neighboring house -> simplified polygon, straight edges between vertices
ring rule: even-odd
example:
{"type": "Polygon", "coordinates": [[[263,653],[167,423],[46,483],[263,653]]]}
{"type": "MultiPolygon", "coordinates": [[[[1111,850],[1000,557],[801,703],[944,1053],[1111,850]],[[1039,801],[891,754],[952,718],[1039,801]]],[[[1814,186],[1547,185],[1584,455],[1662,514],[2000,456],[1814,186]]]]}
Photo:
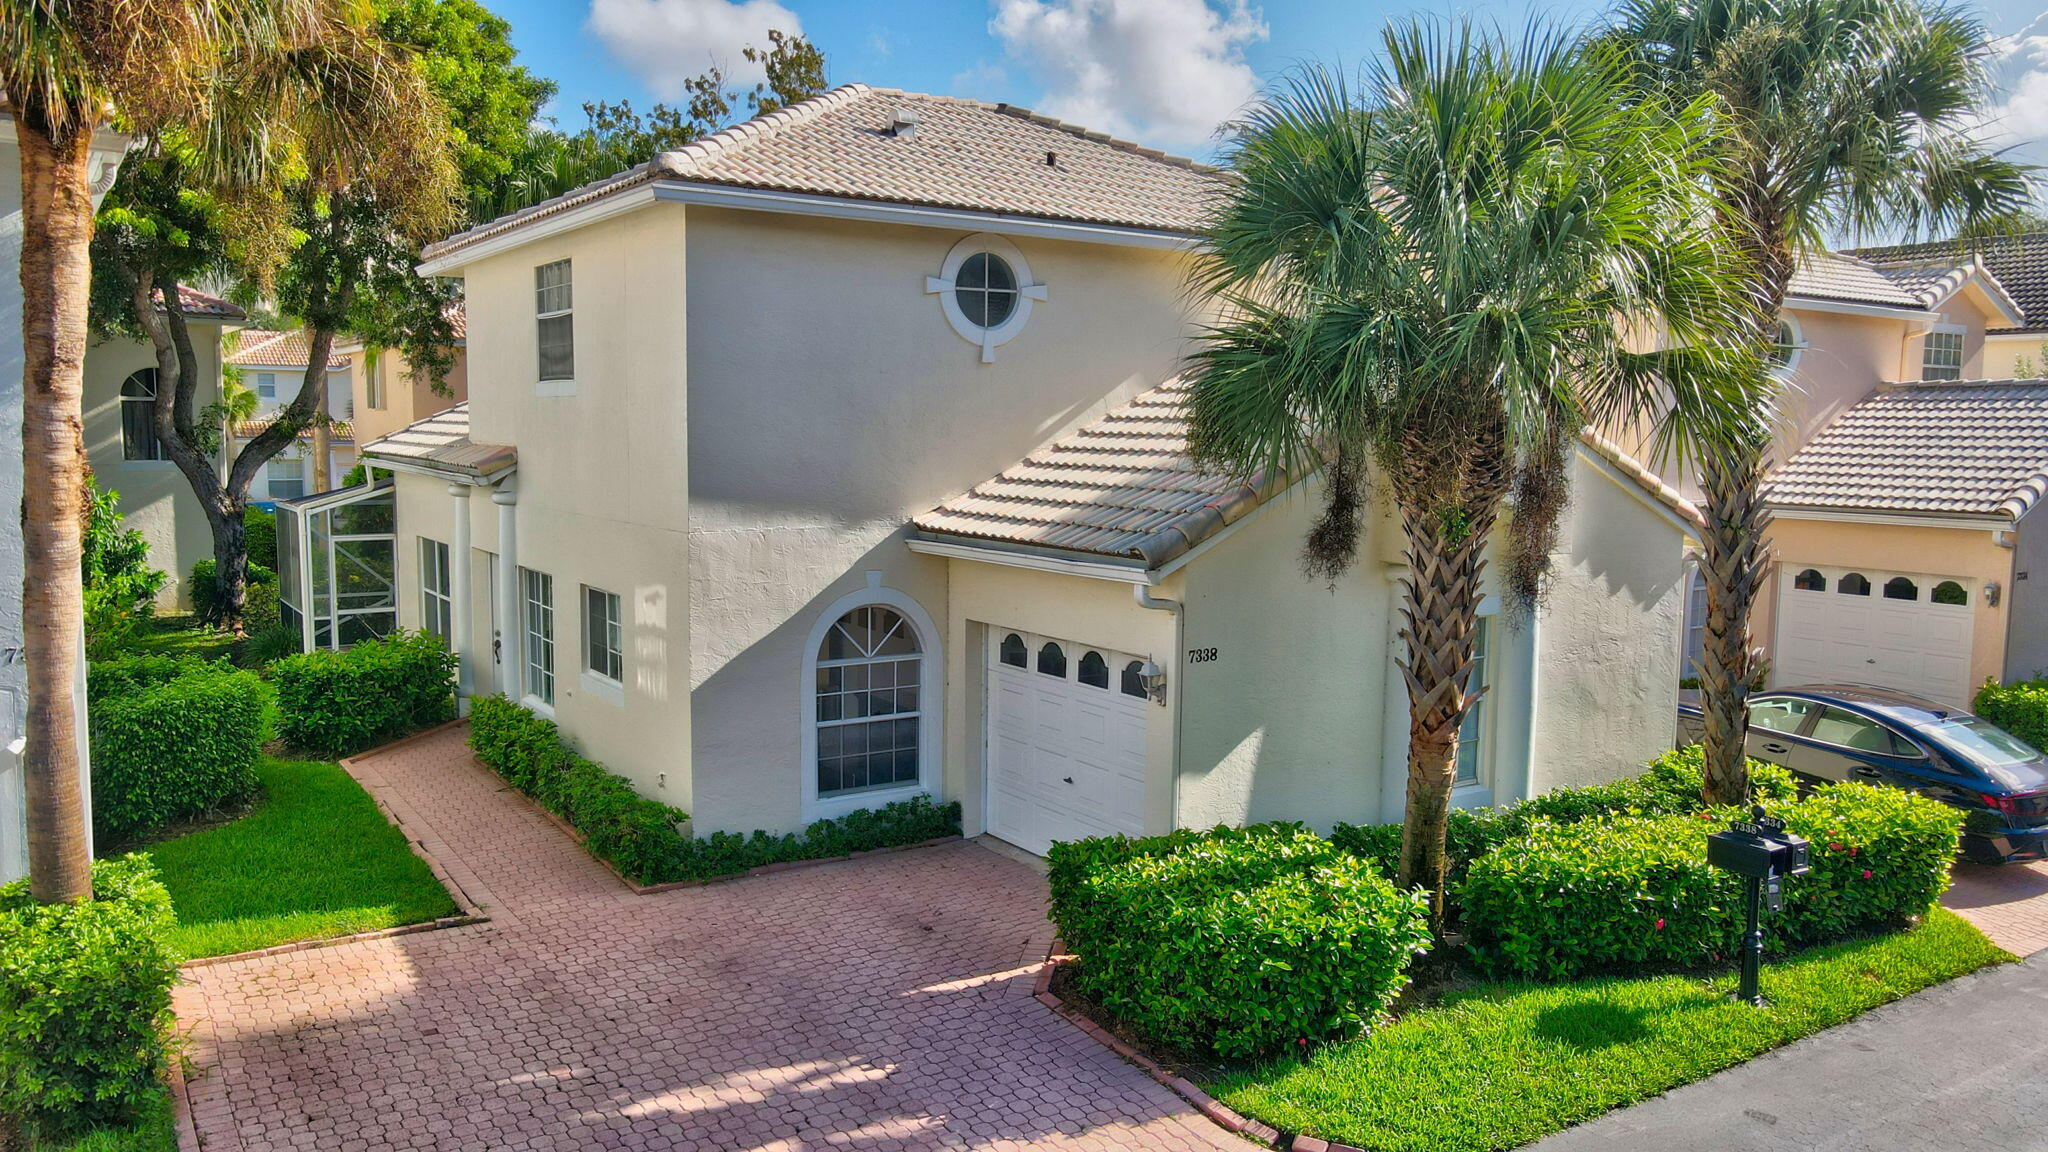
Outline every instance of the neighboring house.
{"type": "MultiPolygon", "coordinates": [[[[85,363],[85,442],[97,483],[120,494],[119,507],[128,528],[140,530],[149,544],[150,563],[170,576],[158,598],[161,608],[189,608],[188,576],[193,563],[213,555],[212,535],[206,516],[188,481],[159,442],[153,427],[157,375],[155,348],[145,341],[117,336],[90,346],[85,363]]],[[[194,413],[218,400],[221,376],[223,327],[246,320],[241,308],[196,290],[180,287],[181,303],[191,332],[199,371],[194,394],[194,413]]]]}
{"type": "MultiPolygon", "coordinates": [[[[1775,563],[1753,621],[1753,634],[1769,655],[1771,683],[1849,682],[1891,687],[1962,705],[1985,678],[2030,673],[2048,662],[2048,620],[2024,593],[2029,546],[2018,521],[2032,508],[2048,467],[2048,381],[1984,380],[1989,371],[2010,372],[2014,358],[2008,335],[2043,323],[1992,268],[1991,253],[1973,256],[1950,244],[1820,256],[1798,269],[1785,305],[1783,370],[1790,384],[1764,493],[1775,518],[1769,534],[1775,563]]],[[[2001,258],[2004,269],[2038,299],[2048,287],[2037,244],[2031,274],[2016,263],[2019,248],[2001,258]]],[[[1705,592],[1694,576],[1688,602],[1687,663],[1698,660],[1705,592]]],[[[2032,546],[2048,553],[2048,526],[2032,546]]]]}
{"type": "MultiPolygon", "coordinates": [[[[1993,237],[1975,242],[1975,255],[1996,278],[2023,314],[2017,323],[1989,328],[1985,333],[1982,363],[1978,375],[1992,379],[2048,375],[2048,229],[2014,235],[1993,237]]],[[[1902,270],[1960,264],[1969,258],[1971,251],[1959,242],[1945,242],[1864,249],[1851,253],[1881,268],[1902,270]]]]}
{"type": "MultiPolygon", "coordinates": [[[[26,675],[20,594],[24,580],[24,548],[19,514],[0,515],[0,883],[27,873],[28,851],[25,833],[25,796],[20,762],[26,712],[26,675]]],[[[0,101],[0,509],[20,510],[24,497],[22,296],[19,272],[22,220],[20,159],[14,119],[0,101]]],[[[130,142],[125,135],[101,130],[89,142],[90,189],[95,207],[112,184],[130,142]]],[[[85,669],[81,661],[74,689],[81,785],[89,797],[89,752],[86,739],[85,669]]]]}
{"type": "MultiPolygon", "coordinates": [[[[1403,539],[1384,501],[1371,514],[1359,564],[1332,587],[1302,574],[1300,547],[1320,504],[1317,482],[1241,484],[1189,464],[1178,373],[1202,315],[1185,288],[1193,231],[1224,182],[1214,170],[1014,108],[851,85],[429,247],[422,273],[464,278],[470,327],[468,401],[364,446],[364,460],[395,471],[399,622],[447,635],[459,656],[461,693],[504,691],[557,721],[575,747],[693,815],[695,830],[782,828],[923,792],[962,802],[969,834],[990,830],[1033,851],[1078,835],[1272,819],[1382,821],[1402,811],[1408,719],[1398,660],[1403,539]]],[[[1514,620],[1489,596],[1478,669],[1488,691],[1468,724],[1457,801],[1477,805],[1624,775],[1669,744],[1691,507],[1610,443],[1589,436],[1578,456],[1549,599],[1532,620],[1514,620]]]]}
{"type": "Polygon", "coordinates": [[[365,444],[449,408],[467,399],[466,315],[460,302],[447,311],[455,333],[454,360],[438,391],[425,377],[415,379],[404,356],[394,349],[379,350],[373,355],[357,347],[351,349],[359,370],[353,372],[353,432],[358,444],[365,444]]]}
{"type": "MultiPolygon", "coordinates": [[[[277,411],[294,399],[303,383],[310,356],[308,333],[299,329],[282,332],[243,329],[230,334],[227,362],[241,369],[243,386],[257,394],[258,406],[252,419],[238,424],[226,451],[230,461],[249,441],[269,427],[277,411]]],[[[328,410],[335,420],[329,427],[328,487],[337,487],[356,459],[356,440],[352,426],[355,353],[338,346],[329,352],[327,389],[328,410]]],[[[295,442],[265,463],[250,484],[249,502],[267,508],[279,501],[315,493],[318,470],[312,429],[302,430],[295,442]]]]}

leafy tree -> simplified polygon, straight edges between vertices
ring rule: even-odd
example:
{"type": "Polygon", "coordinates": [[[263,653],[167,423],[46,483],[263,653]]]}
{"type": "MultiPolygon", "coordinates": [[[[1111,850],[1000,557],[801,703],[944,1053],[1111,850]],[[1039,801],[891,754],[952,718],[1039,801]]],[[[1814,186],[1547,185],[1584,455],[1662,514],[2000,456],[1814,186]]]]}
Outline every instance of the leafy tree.
{"type": "MultiPolygon", "coordinates": [[[[1714,129],[1697,140],[1713,161],[1705,170],[1716,211],[1747,264],[1745,341],[1755,350],[1760,390],[1772,382],[1763,366],[1776,341],[1788,285],[1801,258],[1824,250],[1827,234],[1908,231],[1922,236],[2007,222],[2028,203],[2029,170],[1988,150],[1974,133],[1985,100],[1992,43],[1980,21],[1963,10],[1927,0],[1625,0],[1609,39],[1637,62],[1636,86],[1645,97],[1675,107],[1706,102],[1714,129]]],[[[1739,804],[1747,797],[1747,694],[1762,672],[1761,653],[1751,646],[1750,617],[1769,565],[1765,536],[1770,517],[1759,495],[1775,412],[1767,402],[1700,460],[1706,532],[1701,563],[1707,598],[1701,680],[1708,801],[1739,804]]]]}
{"type": "Polygon", "coordinates": [[[475,221],[494,219],[648,161],[661,152],[677,149],[732,122],[735,109],[743,108],[751,115],[768,113],[826,91],[826,59],[806,38],[770,29],[768,48],[744,47],[743,57],[764,67],[765,80],[744,91],[729,87],[722,71],[714,67],[684,83],[685,99],[680,107],[658,102],[643,113],[628,101],[584,103],[585,126],[572,134],[541,126],[529,126],[504,179],[472,185],[468,212],[475,221]]]}
{"type": "Polygon", "coordinates": [[[1702,207],[1701,112],[1624,101],[1625,60],[1537,30],[1513,46],[1469,25],[1395,24],[1359,90],[1316,66],[1255,106],[1225,149],[1236,180],[1204,233],[1209,256],[1196,281],[1225,308],[1190,362],[1191,441],[1197,454],[1242,474],[1323,475],[1323,509],[1304,546],[1305,568],[1332,581],[1356,560],[1370,472],[1386,483],[1407,544],[1402,665],[1409,701],[1408,782],[1398,881],[1429,888],[1434,918],[1442,915],[1447,820],[1461,723],[1479,696],[1471,677],[1483,572],[1497,549],[1507,597],[1525,611],[1540,593],[1557,533],[1572,455],[1585,425],[1662,410],[1664,377],[1676,361],[1690,361],[1677,418],[1664,422],[1667,446],[1747,404],[1737,373],[1713,353],[1741,315],[1723,245],[1702,207]],[[1673,337],[1665,351],[1635,351],[1627,333],[1661,327],[1673,337]]]}
{"type": "Polygon", "coordinates": [[[370,158],[372,134],[327,133],[309,142],[293,118],[277,118],[260,134],[232,130],[298,81],[323,72],[322,47],[357,43],[361,30],[342,0],[72,0],[10,5],[0,23],[0,90],[9,104],[20,156],[23,371],[24,569],[22,619],[28,692],[24,768],[32,895],[40,903],[89,900],[92,885],[76,753],[80,722],[70,696],[79,662],[81,533],[86,505],[85,456],[80,435],[93,205],[89,160],[93,134],[112,123],[143,135],[182,125],[214,145],[203,156],[228,187],[251,186],[292,156],[309,157],[322,176],[340,177],[370,158]],[[251,84],[223,82],[226,61],[251,84]],[[266,74],[253,67],[261,61],[290,61],[266,74]]]}

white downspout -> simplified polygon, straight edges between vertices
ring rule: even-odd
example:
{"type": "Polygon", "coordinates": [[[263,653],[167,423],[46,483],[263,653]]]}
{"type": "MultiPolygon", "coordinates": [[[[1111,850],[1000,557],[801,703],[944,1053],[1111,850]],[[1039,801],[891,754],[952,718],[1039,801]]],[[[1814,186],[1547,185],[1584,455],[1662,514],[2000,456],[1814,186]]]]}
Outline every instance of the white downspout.
{"type": "Polygon", "coordinates": [[[1174,650],[1169,655],[1169,690],[1173,695],[1170,759],[1171,764],[1169,809],[1171,829],[1177,829],[1181,824],[1179,803],[1182,766],[1182,723],[1184,711],[1182,707],[1180,654],[1184,649],[1185,615],[1184,606],[1180,601],[1154,596],[1150,587],[1144,584],[1132,584],[1134,604],[1143,609],[1166,612],[1172,615],[1174,624],[1174,650]]]}
{"type": "Polygon", "coordinates": [[[474,683],[470,584],[471,563],[470,485],[465,482],[453,482],[448,485],[448,494],[453,498],[450,552],[450,646],[457,659],[456,699],[458,716],[467,716],[474,683]]]}
{"type": "Polygon", "coordinates": [[[496,594],[499,602],[497,632],[493,640],[500,692],[511,700],[520,700],[524,688],[515,674],[518,664],[517,622],[524,617],[518,600],[519,574],[516,540],[516,510],[517,494],[509,479],[495,485],[491,498],[498,511],[499,551],[496,594]]]}

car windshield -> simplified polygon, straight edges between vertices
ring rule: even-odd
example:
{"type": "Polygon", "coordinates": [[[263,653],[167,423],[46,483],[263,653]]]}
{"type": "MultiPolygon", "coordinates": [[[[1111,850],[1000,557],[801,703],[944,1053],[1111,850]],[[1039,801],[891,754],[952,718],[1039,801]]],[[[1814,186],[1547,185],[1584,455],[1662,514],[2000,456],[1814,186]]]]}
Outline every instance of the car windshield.
{"type": "Polygon", "coordinates": [[[1953,716],[1928,724],[1920,725],[1921,730],[1938,739],[1977,766],[1985,768],[2005,767],[2029,763],[2040,758],[2040,753],[2001,728],[1975,716],[1953,716]]]}

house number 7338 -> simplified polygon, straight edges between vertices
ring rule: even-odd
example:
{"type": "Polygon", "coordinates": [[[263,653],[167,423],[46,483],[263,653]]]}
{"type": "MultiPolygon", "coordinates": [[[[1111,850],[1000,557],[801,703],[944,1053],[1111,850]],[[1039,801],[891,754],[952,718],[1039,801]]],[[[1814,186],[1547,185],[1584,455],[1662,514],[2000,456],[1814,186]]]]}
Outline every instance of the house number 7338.
{"type": "Polygon", "coordinates": [[[1195,663],[1215,662],[1218,658],[1218,649],[1213,647],[1189,649],[1188,654],[1188,662],[1195,663]]]}

